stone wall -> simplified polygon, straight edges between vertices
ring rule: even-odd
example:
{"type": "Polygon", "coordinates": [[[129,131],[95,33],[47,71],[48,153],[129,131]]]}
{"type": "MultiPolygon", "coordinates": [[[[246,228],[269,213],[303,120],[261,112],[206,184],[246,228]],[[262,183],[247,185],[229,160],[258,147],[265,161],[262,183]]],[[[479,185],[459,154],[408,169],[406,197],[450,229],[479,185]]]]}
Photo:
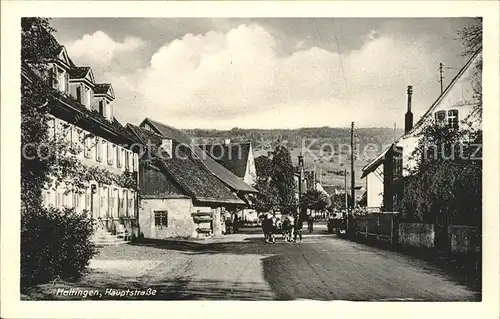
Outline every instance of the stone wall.
{"type": "Polygon", "coordinates": [[[191,199],[181,198],[183,199],[142,199],[139,211],[139,222],[141,235],[145,238],[156,239],[163,239],[171,237],[191,237],[196,236],[196,226],[191,215],[193,208],[191,199]],[[155,226],[154,211],[168,211],[168,227],[159,227],[155,226]]]}
{"type": "Polygon", "coordinates": [[[398,232],[398,243],[404,246],[409,246],[421,248],[434,248],[434,241],[435,233],[433,224],[411,223],[399,223],[398,232]]]}
{"type": "Polygon", "coordinates": [[[454,254],[463,254],[478,253],[481,251],[482,243],[482,237],[481,230],[477,227],[467,226],[451,225],[449,229],[451,244],[451,252],[454,254]]]}

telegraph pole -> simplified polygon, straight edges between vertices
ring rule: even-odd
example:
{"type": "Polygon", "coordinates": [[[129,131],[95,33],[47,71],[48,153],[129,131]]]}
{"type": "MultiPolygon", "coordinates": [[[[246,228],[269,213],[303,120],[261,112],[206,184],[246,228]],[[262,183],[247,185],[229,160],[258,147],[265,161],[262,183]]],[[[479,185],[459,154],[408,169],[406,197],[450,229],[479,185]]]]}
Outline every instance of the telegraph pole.
{"type": "Polygon", "coordinates": [[[441,61],[439,64],[440,80],[438,81],[440,81],[441,95],[443,92],[443,80],[444,78],[443,73],[443,69],[444,65],[441,61]]]}
{"type": "Polygon", "coordinates": [[[355,182],[354,163],[354,122],[352,122],[351,127],[351,206],[352,204],[351,209],[354,209],[355,201],[355,182]]]}
{"type": "Polygon", "coordinates": [[[347,184],[347,170],[348,169],[344,168],[344,186],[345,200],[346,214],[348,210],[348,201],[347,184]]]}

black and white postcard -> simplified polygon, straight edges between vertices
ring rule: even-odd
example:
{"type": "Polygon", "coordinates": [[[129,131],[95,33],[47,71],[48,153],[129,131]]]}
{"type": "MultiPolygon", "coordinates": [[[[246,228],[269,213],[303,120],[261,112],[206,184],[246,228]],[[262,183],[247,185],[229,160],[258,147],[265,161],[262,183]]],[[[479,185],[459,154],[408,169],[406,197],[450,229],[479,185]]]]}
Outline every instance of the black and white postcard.
{"type": "Polygon", "coordinates": [[[498,30],[498,3],[492,2],[178,2],[5,2],[2,8],[2,317],[191,317],[350,316],[441,316],[493,318],[498,314],[498,30]]]}

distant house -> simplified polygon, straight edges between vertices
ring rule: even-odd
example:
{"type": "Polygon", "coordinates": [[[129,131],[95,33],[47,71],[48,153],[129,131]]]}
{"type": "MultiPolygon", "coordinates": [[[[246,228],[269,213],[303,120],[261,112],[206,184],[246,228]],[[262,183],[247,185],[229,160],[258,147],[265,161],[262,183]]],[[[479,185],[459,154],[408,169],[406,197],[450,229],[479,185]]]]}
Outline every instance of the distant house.
{"type": "Polygon", "coordinates": [[[241,143],[231,143],[230,140],[226,140],[223,144],[213,144],[197,145],[213,159],[249,185],[254,185],[256,181],[256,176],[257,176],[254,157],[251,142],[241,143]]]}
{"type": "Polygon", "coordinates": [[[146,238],[159,239],[178,236],[183,237],[203,237],[209,235],[220,235],[223,227],[221,219],[222,208],[232,209],[247,206],[246,202],[238,196],[211,172],[193,152],[190,145],[186,145],[174,136],[168,138],[145,128],[128,124],[127,127],[136,138],[136,141],[145,147],[141,155],[139,168],[140,174],[140,198],[139,221],[142,236],[146,238]]]}
{"type": "Polygon", "coordinates": [[[367,208],[382,208],[387,211],[393,210],[397,201],[401,198],[403,189],[401,183],[403,176],[407,176],[411,168],[415,167],[416,163],[411,157],[419,142],[419,135],[426,126],[434,122],[445,123],[457,129],[467,128],[476,129],[481,129],[481,118],[473,113],[473,109],[479,102],[474,90],[474,84],[475,68],[482,58],[482,50],[473,55],[457,74],[443,92],[429,108],[417,123],[413,126],[413,116],[411,109],[412,87],[408,86],[408,108],[405,117],[405,133],[373,160],[364,167],[361,178],[365,179],[367,191],[367,208]]]}
{"type": "MultiPolygon", "coordinates": [[[[257,176],[256,167],[251,142],[241,143],[233,143],[228,139],[226,139],[223,144],[210,144],[198,145],[203,151],[215,161],[230,171],[236,176],[249,185],[255,185],[257,176]]],[[[253,221],[257,221],[258,217],[257,212],[251,209],[245,209],[239,212],[240,217],[244,220],[253,221]]],[[[252,201],[250,196],[247,200],[252,201]]]]}

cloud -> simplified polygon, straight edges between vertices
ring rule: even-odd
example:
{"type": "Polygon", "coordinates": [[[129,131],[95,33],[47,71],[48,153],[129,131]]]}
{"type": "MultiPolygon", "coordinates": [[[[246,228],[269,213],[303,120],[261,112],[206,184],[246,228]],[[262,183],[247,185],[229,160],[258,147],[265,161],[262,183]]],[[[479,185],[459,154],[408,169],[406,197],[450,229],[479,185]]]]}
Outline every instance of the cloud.
{"type": "Polygon", "coordinates": [[[145,42],[139,38],[133,37],[127,37],[121,42],[117,42],[112,39],[105,33],[101,31],[97,31],[90,35],[86,35],[67,46],[67,49],[71,57],[75,63],[88,65],[101,72],[116,71],[116,68],[112,67],[117,65],[123,64],[123,58],[127,58],[130,63],[135,65],[134,61],[129,54],[135,52],[144,46],[145,42]]]}
{"type": "MultiPolygon", "coordinates": [[[[269,31],[257,24],[244,24],[229,30],[195,35],[189,34],[165,44],[154,53],[144,68],[136,67],[125,73],[114,63],[122,58],[133,63],[134,55],[141,54],[144,41],[131,37],[122,42],[116,42],[100,31],[86,36],[69,46],[70,56],[76,55],[105,69],[105,64],[110,63],[118,68],[105,71],[115,87],[117,98],[115,111],[121,120],[127,122],[137,122],[147,116],[180,127],[226,128],[235,127],[255,127],[348,126],[353,119],[361,126],[392,126],[395,112],[400,113],[403,120],[406,85],[429,82],[439,57],[421,45],[414,45],[414,39],[397,39],[377,34],[374,30],[368,32],[364,45],[358,50],[342,54],[315,47],[306,47],[299,42],[295,52],[285,56],[277,54],[277,41],[269,31]]],[[[414,103],[416,109],[423,112],[432,100],[432,95],[421,90],[420,102],[414,103]]]]}

